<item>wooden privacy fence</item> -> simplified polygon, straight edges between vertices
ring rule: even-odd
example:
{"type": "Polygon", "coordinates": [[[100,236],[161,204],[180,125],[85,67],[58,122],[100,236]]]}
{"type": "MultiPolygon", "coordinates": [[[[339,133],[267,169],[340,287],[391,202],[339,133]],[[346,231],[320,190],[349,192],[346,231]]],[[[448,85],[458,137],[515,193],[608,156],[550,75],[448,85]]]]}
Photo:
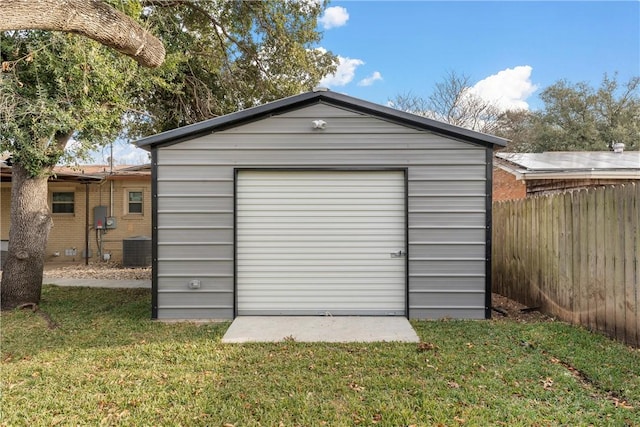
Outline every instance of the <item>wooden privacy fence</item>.
{"type": "Polygon", "coordinates": [[[634,346],[640,347],[640,185],[633,183],[617,186],[602,187],[513,201],[497,202],[493,204],[492,272],[493,291],[566,321],[586,326],[634,346]]]}

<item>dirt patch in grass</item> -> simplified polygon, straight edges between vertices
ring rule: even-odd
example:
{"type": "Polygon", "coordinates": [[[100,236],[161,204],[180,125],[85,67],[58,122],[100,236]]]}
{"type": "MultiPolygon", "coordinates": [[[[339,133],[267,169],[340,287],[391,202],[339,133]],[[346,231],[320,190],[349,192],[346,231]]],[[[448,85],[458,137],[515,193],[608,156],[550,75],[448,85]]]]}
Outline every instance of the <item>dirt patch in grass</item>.
{"type": "Polygon", "coordinates": [[[493,293],[492,296],[492,317],[499,320],[501,319],[522,322],[546,322],[553,321],[553,318],[542,313],[534,308],[525,305],[501,295],[493,293]]]}
{"type": "Polygon", "coordinates": [[[126,268],[117,263],[93,263],[88,265],[80,264],[51,264],[45,265],[44,274],[44,278],[62,278],[85,279],[100,279],[123,280],[151,280],[151,267],[135,268],[126,268]]]}

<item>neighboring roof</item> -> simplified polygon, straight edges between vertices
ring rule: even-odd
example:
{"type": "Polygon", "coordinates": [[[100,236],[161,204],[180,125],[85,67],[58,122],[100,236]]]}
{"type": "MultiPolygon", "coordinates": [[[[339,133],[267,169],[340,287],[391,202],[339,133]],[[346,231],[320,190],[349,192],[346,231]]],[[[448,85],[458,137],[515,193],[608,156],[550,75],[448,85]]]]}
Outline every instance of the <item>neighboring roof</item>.
{"type": "MultiPolygon", "coordinates": [[[[55,170],[55,175],[49,178],[50,181],[59,182],[78,182],[82,183],[91,182],[98,182],[102,180],[102,176],[87,174],[77,171],[66,170],[60,171],[55,170]]],[[[0,182],[11,182],[12,178],[12,167],[7,165],[4,161],[0,163],[0,182]]]]}
{"type": "Polygon", "coordinates": [[[608,151],[606,152],[555,152],[533,153],[496,153],[497,166],[515,175],[519,179],[525,180],[540,179],[640,179],[640,151],[630,151],[618,153],[608,151]]]}
{"type": "Polygon", "coordinates": [[[150,162],[145,164],[140,165],[128,166],[126,165],[121,168],[120,171],[133,172],[151,172],[151,166],[150,162]]]}
{"type": "MultiPolygon", "coordinates": [[[[53,171],[55,173],[48,179],[53,182],[95,182],[111,178],[115,179],[138,176],[150,176],[150,168],[146,165],[136,165],[138,166],[124,165],[114,166],[111,172],[109,165],[79,165],[77,166],[56,166],[53,171]]],[[[2,182],[10,182],[12,174],[12,167],[7,165],[5,161],[0,161],[0,178],[2,182]]]]}
{"type": "MultiPolygon", "coordinates": [[[[53,169],[55,173],[77,173],[93,175],[106,175],[110,173],[110,165],[100,165],[92,164],[90,165],[61,166],[57,166],[53,169]]],[[[124,168],[128,168],[130,166],[124,166],[114,165],[112,170],[115,173],[124,168]]]]}
{"type": "Polygon", "coordinates": [[[323,89],[317,90],[300,94],[262,105],[168,131],[141,139],[135,143],[141,148],[149,150],[155,147],[169,145],[177,143],[260,119],[317,103],[324,103],[372,115],[385,120],[455,138],[468,142],[485,146],[505,146],[508,140],[502,138],[477,132],[395,109],[323,89]]]}
{"type": "Polygon", "coordinates": [[[64,173],[72,173],[74,172],[99,176],[104,179],[116,179],[132,177],[146,176],[150,176],[151,172],[150,164],[144,164],[142,165],[113,165],[112,167],[108,165],[80,165],[69,167],[55,167],[53,171],[57,174],[61,172],[64,173]]]}

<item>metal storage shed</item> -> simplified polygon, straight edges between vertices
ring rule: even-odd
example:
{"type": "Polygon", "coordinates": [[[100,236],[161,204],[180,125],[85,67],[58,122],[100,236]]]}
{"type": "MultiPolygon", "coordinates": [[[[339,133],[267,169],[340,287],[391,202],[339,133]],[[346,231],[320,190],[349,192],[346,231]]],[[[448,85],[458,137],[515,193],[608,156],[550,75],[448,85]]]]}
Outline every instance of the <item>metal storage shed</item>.
{"type": "Polygon", "coordinates": [[[394,315],[412,318],[485,318],[490,317],[491,187],[493,147],[505,145],[505,140],[403,112],[330,91],[317,90],[142,139],[137,145],[152,152],[153,200],[153,317],[164,319],[231,319],[239,315],[394,315]]]}

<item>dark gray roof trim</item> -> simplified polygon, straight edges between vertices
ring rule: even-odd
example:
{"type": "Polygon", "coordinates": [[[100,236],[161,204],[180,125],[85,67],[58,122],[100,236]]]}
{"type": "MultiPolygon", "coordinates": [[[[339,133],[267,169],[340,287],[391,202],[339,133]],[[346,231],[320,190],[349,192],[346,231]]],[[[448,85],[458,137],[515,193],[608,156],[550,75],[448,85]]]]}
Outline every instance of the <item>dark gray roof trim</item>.
{"type": "Polygon", "coordinates": [[[136,142],[137,146],[148,150],[156,147],[170,145],[232,127],[316,103],[321,102],[349,109],[415,128],[429,131],[468,142],[485,146],[506,146],[507,140],[502,138],[470,130],[435,120],[419,116],[331,91],[319,91],[300,94],[255,107],[189,125],[144,138],[136,142]]]}

